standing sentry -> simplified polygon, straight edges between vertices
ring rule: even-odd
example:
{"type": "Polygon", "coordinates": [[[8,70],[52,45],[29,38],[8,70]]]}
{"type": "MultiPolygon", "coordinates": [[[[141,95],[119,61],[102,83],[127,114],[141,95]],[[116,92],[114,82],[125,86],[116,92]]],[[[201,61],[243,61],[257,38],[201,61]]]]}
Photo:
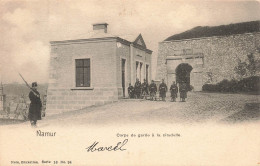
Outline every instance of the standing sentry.
{"type": "Polygon", "coordinates": [[[185,102],[185,100],[187,97],[187,84],[184,82],[180,83],[179,86],[180,96],[181,102],[185,102]]]}
{"type": "Polygon", "coordinates": [[[31,101],[30,105],[28,119],[29,117],[30,122],[32,127],[36,127],[37,125],[37,120],[41,120],[41,115],[42,103],[40,98],[40,94],[37,90],[37,82],[33,82],[32,84],[32,88],[29,94],[30,101],[31,101]]]}
{"type": "Polygon", "coordinates": [[[164,79],[162,79],[162,82],[159,86],[159,91],[160,95],[159,93],[160,96],[158,96],[162,98],[162,101],[166,101],[165,98],[166,98],[167,86],[164,82],[164,79]]]}
{"type": "Polygon", "coordinates": [[[171,101],[176,102],[177,95],[178,91],[178,88],[175,82],[174,80],[170,88],[171,96],[171,101]]]}

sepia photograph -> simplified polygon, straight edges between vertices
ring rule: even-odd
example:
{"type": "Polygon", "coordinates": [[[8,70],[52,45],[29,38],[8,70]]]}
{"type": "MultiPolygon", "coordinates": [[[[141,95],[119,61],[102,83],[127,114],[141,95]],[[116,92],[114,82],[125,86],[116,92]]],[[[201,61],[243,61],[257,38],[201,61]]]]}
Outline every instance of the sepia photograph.
{"type": "Polygon", "coordinates": [[[55,165],[68,166],[127,166],[140,165],[213,166],[260,166],[260,1],[201,1],[151,0],[6,0],[0,0],[0,82],[0,166],[26,166],[30,165],[49,166],[55,165]]]}

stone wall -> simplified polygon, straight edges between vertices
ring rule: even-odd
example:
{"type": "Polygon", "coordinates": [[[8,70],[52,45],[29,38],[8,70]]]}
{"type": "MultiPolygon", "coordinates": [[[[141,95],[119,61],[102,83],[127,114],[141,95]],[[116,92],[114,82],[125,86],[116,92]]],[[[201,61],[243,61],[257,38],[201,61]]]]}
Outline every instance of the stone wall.
{"type": "Polygon", "coordinates": [[[47,102],[46,115],[58,114],[63,112],[81,109],[89,106],[96,105],[101,105],[109,103],[111,103],[118,100],[117,93],[117,88],[95,88],[92,90],[80,90],[60,89],[48,89],[48,94],[47,102]]]}
{"type": "Polygon", "coordinates": [[[210,37],[204,38],[190,39],[160,42],[159,45],[157,65],[157,69],[156,80],[168,77],[167,76],[166,56],[175,56],[174,54],[176,50],[191,49],[200,50],[204,56],[204,63],[203,68],[202,77],[206,77],[203,80],[203,84],[209,80],[208,75],[210,72],[212,75],[212,83],[218,82],[224,79],[231,79],[237,77],[235,73],[234,69],[237,64],[239,60],[244,61],[247,59],[248,54],[256,52],[260,47],[260,33],[248,33],[244,34],[225,36],[210,37]]]}
{"type": "Polygon", "coordinates": [[[51,48],[51,55],[49,73],[50,74],[49,79],[48,93],[46,113],[47,115],[60,113],[66,111],[76,110],[93,105],[101,105],[106,103],[110,103],[118,100],[118,90],[116,86],[116,40],[110,40],[108,41],[73,42],[61,43],[52,43],[51,48]],[[87,88],[79,88],[75,86],[75,59],[83,59],[86,58],[90,58],[91,67],[91,87],[87,88]]]}

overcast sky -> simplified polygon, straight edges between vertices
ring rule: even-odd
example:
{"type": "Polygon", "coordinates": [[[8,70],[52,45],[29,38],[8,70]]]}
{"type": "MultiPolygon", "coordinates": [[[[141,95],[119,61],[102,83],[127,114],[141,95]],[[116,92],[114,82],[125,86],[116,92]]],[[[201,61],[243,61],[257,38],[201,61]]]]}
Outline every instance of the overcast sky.
{"type": "MultiPolygon", "coordinates": [[[[153,50],[153,64],[156,64],[158,46],[158,42],[162,41],[169,36],[182,32],[197,26],[211,26],[241,22],[260,20],[260,4],[256,1],[238,2],[232,1],[209,2],[201,1],[187,1],[183,2],[170,0],[152,0],[148,1],[144,0],[137,1],[131,0],[120,0],[116,1],[106,0],[97,0],[93,1],[87,0],[73,0],[69,1],[61,0],[38,0],[40,1],[24,0],[13,1],[0,0],[0,32],[1,36],[0,45],[0,70],[3,83],[16,82],[22,82],[16,71],[20,71],[29,82],[36,81],[40,83],[48,82],[49,48],[49,41],[54,40],[61,40],[82,38],[92,30],[92,23],[105,22],[109,23],[108,32],[115,35],[136,34],[142,34],[148,48],[153,50]]],[[[152,74],[155,76],[155,69],[152,74]]]]}

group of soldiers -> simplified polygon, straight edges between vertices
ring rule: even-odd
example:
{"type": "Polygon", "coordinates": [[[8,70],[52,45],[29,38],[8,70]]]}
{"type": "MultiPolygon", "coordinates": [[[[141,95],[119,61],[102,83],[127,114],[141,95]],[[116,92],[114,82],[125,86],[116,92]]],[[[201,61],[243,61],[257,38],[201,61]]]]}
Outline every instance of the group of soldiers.
{"type": "MultiPolygon", "coordinates": [[[[149,86],[147,82],[144,78],[144,81],[141,85],[141,83],[137,77],[135,85],[133,87],[129,82],[128,93],[130,98],[136,98],[138,99],[143,98],[147,99],[148,96],[150,96],[150,100],[157,100],[156,95],[158,88],[153,79],[150,85],[149,86]]],[[[185,102],[185,100],[187,97],[187,91],[188,91],[187,87],[185,83],[179,83],[179,89],[177,85],[174,80],[170,88],[171,96],[171,101],[175,102],[177,97],[178,92],[180,92],[180,98],[182,102],[185,102]]],[[[162,81],[159,86],[159,100],[166,101],[165,99],[166,97],[166,93],[168,90],[167,86],[164,81],[164,79],[162,79],[162,81]]]]}

